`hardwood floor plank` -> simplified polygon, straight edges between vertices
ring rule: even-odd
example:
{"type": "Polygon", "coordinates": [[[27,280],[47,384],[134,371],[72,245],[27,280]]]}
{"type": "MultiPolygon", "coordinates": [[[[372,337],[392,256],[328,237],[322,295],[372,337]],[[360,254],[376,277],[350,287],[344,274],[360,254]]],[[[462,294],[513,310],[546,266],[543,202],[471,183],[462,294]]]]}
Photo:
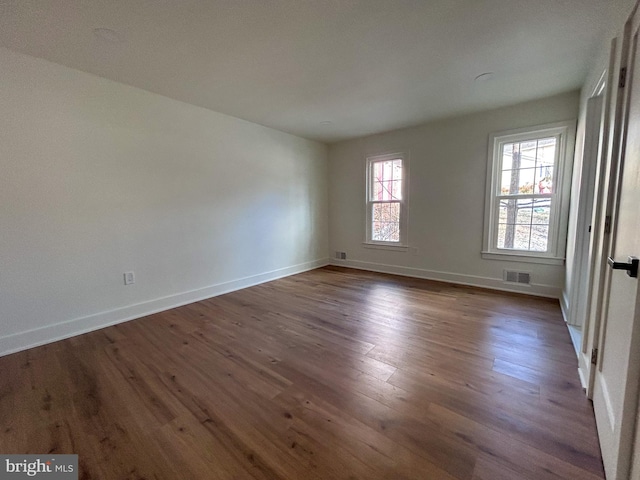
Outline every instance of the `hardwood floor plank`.
{"type": "Polygon", "coordinates": [[[480,454],[477,460],[472,480],[534,480],[536,479],[514,471],[505,465],[498,462],[486,454],[480,454]]]}
{"type": "Polygon", "coordinates": [[[41,347],[0,358],[0,453],[78,453],[82,479],[340,479],[531,480],[604,478],[591,405],[580,388],[576,358],[556,301],[336,267],[326,267],[184,306],[41,347]]]}
{"type": "MultiPolygon", "coordinates": [[[[578,422],[575,415],[570,415],[571,405],[558,406],[545,403],[526,395],[518,395],[514,393],[487,395],[458,384],[433,379],[414,372],[406,373],[400,369],[388,381],[412,394],[430,399],[430,403],[446,405],[453,411],[476,420],[480,423],[566,461],[571,461],[579,453],[584,455],[585,466],[597,469],[601,468],[598,445],[594,436],[588,434],[593,431],[593,426],[584,423],[592,414],[583,414],[578,422]]],[[[576,403],[582,399],[576,398],[576,403]]]]}
{"type": "MultiPolygon", "coordinates": [[[[337,454],[334,446],[338,444],[350,457],[346,463],[347,471],[352,470],[355,461],[358,466],[358,471],[354,473],[357,478],[389,478],[408,479],[429,478],[448,479],[461,478],[450,475],[433,463],[390,439],[380,430],[372,427],[332,404],[318,397],[291,388],[279,398],[298,422],[306,426],[303,437],[317,439],[319,444],[329,448],[328,460],[337,454]]],[[[342,473],[334,477],[329,474],[326,478],[348,478],[342,473]]]]}
{"type": "MultiPolygon", "coordinates": [[[[595,472],[590,472],[574,464],[559,460],[552,455],[531,447],[501,433],[453,412],[445,407],[432,403],[429,408],[435,421],[445,428],[455,431],[455,435],[484,454],[507,466],[511,469],[531,478],[542,480],[561,478],[578,478],[585,480],[600,478],[599,469],[594,467],[595,472]]],[[[586,458],[579,452],[575,452],[575,463],[589,466],[591,459],[586,458]]]]}

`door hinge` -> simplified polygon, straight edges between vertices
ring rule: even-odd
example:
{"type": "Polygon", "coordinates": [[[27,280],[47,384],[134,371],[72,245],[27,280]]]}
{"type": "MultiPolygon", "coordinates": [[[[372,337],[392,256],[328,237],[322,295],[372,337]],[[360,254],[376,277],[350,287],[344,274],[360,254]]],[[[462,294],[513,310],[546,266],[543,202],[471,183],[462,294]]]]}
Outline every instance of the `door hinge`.
{"type": "Polygon", "coordinates": [[[598,350],[597,348],[593,348],[591,354],[591,364],[595,365],[597,364],[598,354],[598,350]]]}
{"type": "Polygon", "coordinates": [[[624,88],[626,84],[627,67],[624,67],[620,69],[619,86],[619,88],[624,88]]]}
{"type": "Polygon", "coordinates": [[[604,233],[606,234],[610,234],[611,232],[611,217],[612,216],[608,215],[605,217],[604,228],[604,233]]]}

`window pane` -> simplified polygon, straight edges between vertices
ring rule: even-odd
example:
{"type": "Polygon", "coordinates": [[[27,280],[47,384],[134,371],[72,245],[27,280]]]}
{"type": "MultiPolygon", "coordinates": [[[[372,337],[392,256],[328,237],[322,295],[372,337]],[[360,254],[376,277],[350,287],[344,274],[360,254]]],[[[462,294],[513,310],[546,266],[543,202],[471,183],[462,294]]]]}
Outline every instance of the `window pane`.
{"type": "Polygon", "coordinates": [[[372,240],[377,241],[399,242],[400,212],[400,205],[397,201],[392,203],[377,203],[372,205],[372,240]]]}
{"type": "Polygon", "coordinates": [[[501,249],[505,248],[506,224],[500,223],[498,226],[497,247],[501,249]]]}
{"type": "Polygon", "coordinates": [[[531,233],[531,225],[527,224],[526,225],[520,224],[499,224],[498,229],[498,236],[497,247],[499,248],[519,250],[529,250],[529,245],[531,233]]]}
{"type": "Polygon", "coordinates": [[[520,250],[528,250],[530,225],[500,224],[498,230],[498,248],[520,250]]]}
{"type": "Polygon", "coordinates": [[[532,209],[534,200],[530,199],[512,199],[504,200],[504,199],[500,201],[499,210],[499,223],[514,224],[530,224],[533,211],[532,209]]]}
{"type": "Polygon", "coordinates": [[[521,169],[504,170],[502,173],[501,185],[499,194],[504,195],[525,194],[529,195],[534,193],[534,187],[536,168],[519,168],[521,169]]]}
{"type": "Polygon", "coordinates": [[[554,136],[549,138],[542,138],[537,141],[538,145],[537,153],[536,158],[537,165],[545,164],[546,165],[553,166],[555,162],[555,155],[557,140],[554,136]]]}
{"type": "Polygon", "coordinates": [[[510,206],[515,204],[516,203],[512,200],[501,200],[499,204],[499,214],[498,221],[500,224],[507,223],[508,214],[510,206]]]}
{"type": "Polygon", "coordinates": [[[387,182],[388,188],[391,193],[390,198],[388,199],[399,200],[402,198],[402,180],[398,180],[394,179],[395,180],[389,181],[387,182]]]}
{"type": "Polygon", "coordinates": [[[533,205],[532,224],[548,225],[550,221],[550,212],[551,198],[544,198],[542,199],[537,199],[533,201],[533,205]]]}
{"type": "Polygon", "coordinates": [[[502,171],[501,175],[501,179],[500,190],[498,193],[500,195],[508,195],[510,192],[510,185],[512,174],[512,170],[505,170],[507,171],[502,171]]]}
{"type": "Polygon", "coordinates": [[[375,180],[375,172],[374,174],[372,187],[371,194],[371,199],[369,200],[383,200],[383,187],[381,182],[375,180]]]}
{"type": "Polygon", "coordinates": [[[524,142],[508,143],[503,145],[502,156],[502,170],[508,170],[524,168],[535,168],[537,156],[537,145],[535,140],[524,142]]]}
{"type": "Polygon", "coordinates": [[[553,193],[553,167],[540,165],[536,169],[535,194],[548,194],[553,193]]]}
{"type": "Polygon", "coordinates": [[[501,200],[499,206],[497,248],[531,251],[547,251],[551,198],[528,199],[515,199],[501,200]]]}
{"type": "Polygon", "coordinates": [[[517,250],[529,250],[529,246],[531,234],[531,225],[515,225],[515,232],[513,248],[517,250]]]}
{"type": "Polygon", "coordinates": [[[520,168],[535,168],[536,164],[537,148],[537,142],[535,140],[531,141],[521,142],[519,150],[520,155],[519,162],[520,168]]]}
{"type": "Polygon", "coordinates": [[[384,218],[389,214],[384,210],[388,208],[388,204],[384,203],[382,204],[373,204],[372,207],[373,208],[372,213],[372,218],[373,222],[381,222],[383,218],[384,218]]]}
{"type": "Polygon", "coordinates": [[[502,165],[500,190],[499,194],[505,195],[530,194],[548,194],[553,192],[553,172],[556,155],[556,145],[558,140],[554,137],[529,141],[504,144],[502,152],[502,165]]]}
{"type": "Polygon", "coordinates": [[[524,224],[528,225],[531,224],[532,212],[531,204],[531,200],[520,201],[519,199],[515,222],[518,224],[524,224]]]}
{"type": "Polygon", "coordinates": [[[402,199],[402,181],[403,175],[401,158],[393,160],[383,161],[372,163],[371,193],[373,201],[396,200],[402,199]]]}
{"type": "Polygon", "coordinates": [[[513,168],[512,165],[512,156],[513,144],[509,143],[511,144],[507,144],[503,145],[502,158],[502,170],[509,170],[513,168]]]}
{"type": "Polygon", "coordinates": [[[548,242],[548,237],[549,227],[540,225],[533,225],[532,228],[531,239],[531,243],[530,250],[543,252],[547,250],[548,242]]]}

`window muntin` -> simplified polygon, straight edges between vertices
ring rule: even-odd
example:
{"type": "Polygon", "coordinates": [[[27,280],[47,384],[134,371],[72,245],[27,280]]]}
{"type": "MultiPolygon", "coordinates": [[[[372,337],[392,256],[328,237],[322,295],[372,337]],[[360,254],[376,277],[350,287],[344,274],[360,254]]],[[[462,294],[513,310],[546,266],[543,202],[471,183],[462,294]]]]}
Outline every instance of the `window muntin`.
{"type": "Polygon", "coordinates": [[[405,241],[405,229],[406,209],[405,205],[406,187],[406,163],[403,154],[368,157],[367,162],[367,242],[391,245],[402,245],[405,241]]]}

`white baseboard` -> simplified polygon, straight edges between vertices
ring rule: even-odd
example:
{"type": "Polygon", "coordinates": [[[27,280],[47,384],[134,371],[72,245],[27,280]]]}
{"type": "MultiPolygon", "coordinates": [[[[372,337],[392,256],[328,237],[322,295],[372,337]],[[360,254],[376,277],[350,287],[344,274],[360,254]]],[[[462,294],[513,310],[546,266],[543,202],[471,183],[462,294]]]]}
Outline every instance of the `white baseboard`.
{"type": "MultiPolygon", "coordinates": [[[[609,423],[609,427],[611,432],[615,432],[616,428],[616,417],[613,406],[612,407],[611,399],[606,381],[603,375],[596,375],[596,380],[599,384],[600,390],[607,414],[607,418],[609,423]]],[[[600,425],[597,426],[600,428],[600,425]]]]}
{"type": "Polygon", "coordinates": [[[561,288],[550,285],[538,284],[532,284],[524,286],[513,284],[505,283],[502,278],[495,278],[461,274],[393,265],[373,263],[354,260],[335,260],[331,259],[331,265],[371,271],[432,280],[503,291],[519,293],[550,298],[559,299],[561,294],[561,288]]]}
{"type": "Polygon", "coordinates": [[[569,324],[570,313],[569,308],[569,302],[565,291],[563,289],[561,297],[560,298],[560,304],[561,310],[565,323],[569,324]]]}
{"type": "Polygon", "coordinates": [[[582,332],[580,328],[572,325],[565,325],[567,326],[576,355],[579,356],[581,350],[582,338],[582,332]]]}
{"type": "Polygon", "coordinates": [[[582,368],[578,368],[578,371],[581,384],[582,388],[586,391],[588,388],[586,376],[585,377],[586,373],[585,373],[582,368]]]}
{"type": "Polygon", "coordinates": [[[34,329],[0,337],[0,356],[2,356],[103,328],[177,307],[281,278],[295,274],[315,269],[329,264],[329,259],[320,259],[235,280],[198,289],[106,311],[34,329]]]}

